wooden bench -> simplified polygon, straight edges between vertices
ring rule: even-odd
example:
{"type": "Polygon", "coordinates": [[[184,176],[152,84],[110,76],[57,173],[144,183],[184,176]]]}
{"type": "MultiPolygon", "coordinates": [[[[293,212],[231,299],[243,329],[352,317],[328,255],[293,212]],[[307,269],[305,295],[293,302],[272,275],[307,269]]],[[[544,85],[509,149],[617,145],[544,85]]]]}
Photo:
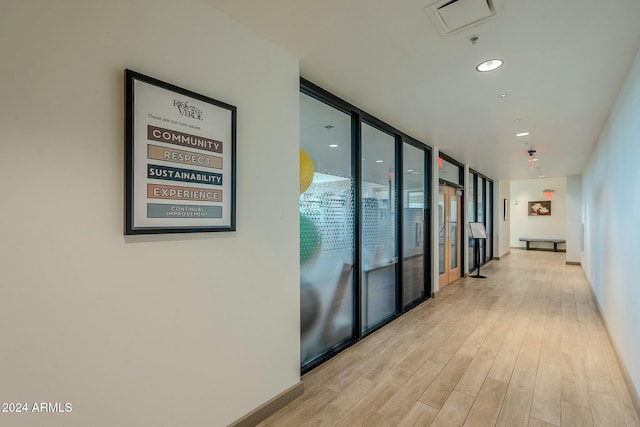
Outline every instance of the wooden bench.
{"type": "Polygon", "coordinates": [[[526,242],[526,250],[532,249],[531,248],[529,243],[534,242],[553,243],[554,247],[553,251],[557,253],[558,249],[557,245],[560,243],[566,243],[566,239],[560,239],[538,238],[526,238],[522,237],[518,240],[526,242]]]}

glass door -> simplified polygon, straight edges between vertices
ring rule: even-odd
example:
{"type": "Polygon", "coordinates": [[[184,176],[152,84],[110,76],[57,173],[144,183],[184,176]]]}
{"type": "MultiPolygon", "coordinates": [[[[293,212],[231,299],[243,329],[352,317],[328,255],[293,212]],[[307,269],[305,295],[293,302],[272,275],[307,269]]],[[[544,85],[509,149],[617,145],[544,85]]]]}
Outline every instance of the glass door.
{"type": "Polygon", "coordinates": [[[440,288],[444,287],[460,277],[461,239],[461,191],[455,188],[443,185],[440,189],[439,198],[439,250],[440,254],[439,271],[440,275],[439,282],[440,288]]]}
{"type": "Polygon", "coordinates": [[[395,166],[396,161],[395,150],[395,137],[380,130],[366,123],[362,123],[361,165],[361,264],[360,279],[362,300],[361,304],[362,314],[361,319],[363,332],[373,328],[396,314],[398,251],[396,231],[397,221],[395,166]]]}
{"type": "Polygon", "coordinates": [[[428,245],[425,244],[426,240],[427,223],[426,222],[427,214],[425,202],[429,199],[425,191],[426,163],[426,150],[403,142],[403,220],[402,224],[403,232],[403,261],[402,265],[403,277],[403,306],[407,306],[424,298],[430,294],[430,289],[427,289],[426,260],[428,263],[428,245]]]}

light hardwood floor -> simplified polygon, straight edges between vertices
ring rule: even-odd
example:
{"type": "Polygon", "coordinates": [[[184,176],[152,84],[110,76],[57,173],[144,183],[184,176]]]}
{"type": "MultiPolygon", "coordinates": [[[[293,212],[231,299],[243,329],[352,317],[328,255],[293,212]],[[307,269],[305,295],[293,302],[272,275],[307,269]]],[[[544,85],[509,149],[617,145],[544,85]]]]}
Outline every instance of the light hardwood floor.
{"type": "Polygon", "coordinates": [[[482,272],[488,279],[462,279],[447,287],[434,299],[428,301],[304,376],[305,394],[259,425],[263,427],[314,426],[506,426],[640,427],[605,329],[581,267],[565,265],[565,253],[514,250],[511,255],[482,267],[482,272]]]}

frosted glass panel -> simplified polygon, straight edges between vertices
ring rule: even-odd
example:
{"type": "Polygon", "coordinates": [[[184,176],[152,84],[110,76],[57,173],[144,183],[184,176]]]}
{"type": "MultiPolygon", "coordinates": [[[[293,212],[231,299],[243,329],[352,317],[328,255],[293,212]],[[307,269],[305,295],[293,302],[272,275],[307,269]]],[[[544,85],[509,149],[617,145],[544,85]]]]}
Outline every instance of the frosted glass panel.
{"type": "Polygon", "coordinates": [[[361,183],[362,199],[361,236],[362,264],[361,273],[362,295],[362,330],[365,331],[396,313],[396,279],[397,255],[396,226],[397,220],[395,170],[395,138],[363,122],[362,127],[362,162],[361,183]]]}
{"type": "MultiPolygon", "coordinates": [[[[313,180],[300,196],[301,340],[301,362],[303,366],[353,336],[353,295],[354,231],[353,182],[351,176],[351,117],[302,93],[300,97],[301,113],[301,147],[309,156],[313,163],[313,180]]],[[[301,156],[301,176],[311,166],[301,156]]]]}

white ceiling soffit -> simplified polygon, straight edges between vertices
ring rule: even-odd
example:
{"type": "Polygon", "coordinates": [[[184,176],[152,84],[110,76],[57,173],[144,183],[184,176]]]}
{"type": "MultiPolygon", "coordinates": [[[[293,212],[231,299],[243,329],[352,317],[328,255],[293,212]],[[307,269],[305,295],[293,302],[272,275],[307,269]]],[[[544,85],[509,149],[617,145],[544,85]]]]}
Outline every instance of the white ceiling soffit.
{"type": "Polygon", "coordinates": [[[492,0],[442,0],[426,8],[427,13],[435,24],[437,29],[441,35],[448,36],[462,31],[486,21],[494,17],[496,12],[492,0]]]}

